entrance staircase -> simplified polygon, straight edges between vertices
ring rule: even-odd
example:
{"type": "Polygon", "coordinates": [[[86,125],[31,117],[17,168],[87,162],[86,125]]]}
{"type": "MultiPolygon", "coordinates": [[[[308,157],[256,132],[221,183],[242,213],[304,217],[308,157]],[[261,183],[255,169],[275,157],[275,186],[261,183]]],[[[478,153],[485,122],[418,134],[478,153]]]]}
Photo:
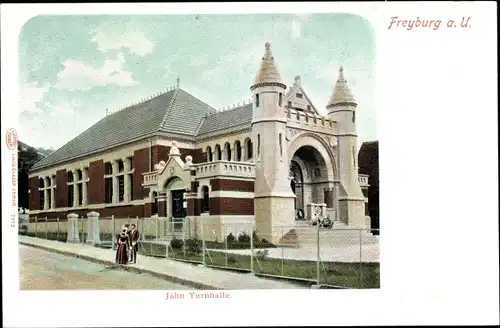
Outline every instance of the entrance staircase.
{"type": "MultiPolygon", "coordinates": [[[[354,229],[339,221],[335,221],[333,226],[331,229],[325,228],[319,228],[319,237],[320,245],[333,246],[349,246],[362,244],[364,245],[375,244],[379,243],[379,235],[373,235],[368,229],[364,230],[354,229]]],[[[297,245],[316,245],[317,243],[318,230],[317,226],[313,226],[307,221],[296,221],[296,226],[295,231],[297,238],[297,245]]]]}

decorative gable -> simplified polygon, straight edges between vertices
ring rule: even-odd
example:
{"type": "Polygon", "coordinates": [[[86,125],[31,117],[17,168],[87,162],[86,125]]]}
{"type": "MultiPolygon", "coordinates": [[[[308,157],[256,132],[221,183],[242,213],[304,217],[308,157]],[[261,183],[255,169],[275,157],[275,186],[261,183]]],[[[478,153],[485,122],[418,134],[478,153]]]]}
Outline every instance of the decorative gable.
{"type": "Polygon", "coordinates": [[[297,110],[316,114],[320,115],[319,114],[315,107],[309,99],[301,85],[300,76],[296,76],[294,84],[289,90],[286,97],[287,107],[297,110]]]}

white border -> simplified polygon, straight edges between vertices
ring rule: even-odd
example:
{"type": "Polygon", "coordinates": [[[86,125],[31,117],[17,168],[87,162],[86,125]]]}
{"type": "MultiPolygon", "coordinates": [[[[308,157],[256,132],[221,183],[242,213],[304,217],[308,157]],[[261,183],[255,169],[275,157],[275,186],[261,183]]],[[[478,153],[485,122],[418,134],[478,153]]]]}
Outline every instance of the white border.
{"type": "Polygon", "coordinates": [[[498,324],[498,234],[497,61],[495,3],[474,2],[392,3],[282,3],[100,4],[56,4],[2,5],[1,21],[2,105],[2,237],[4,308],[4,326],[42,327],[47,326],[114,326],[167,325],[171,326],[238,325],[309,325],[498,324]],[[377,127],[380,143],[381,243],[382,289],[371,291],[231,291],[232,299],[216,301],[165,302],[163,292],[19,292],[17,232],[9,226],[11,178],[10,152],[5,145],[5,132],[12,127],[17,128],[18,38],[20,28],[30,18],[38,14],[91,14],[102,13],[125,14],[231,13],[349,12],[359,14],[370,21],[376,32],[377,52],[377,127]],[[389,17],[394,16],[411,19],[448,19],[465,15],[472,17],[470,29],[410,30],[388,30],[389,17]],[[126,310],[121,317],[114,316],[125,308],[116,301],[121,295],[130,300],[133,294],[137,308],[132,314],[126,310]]]}

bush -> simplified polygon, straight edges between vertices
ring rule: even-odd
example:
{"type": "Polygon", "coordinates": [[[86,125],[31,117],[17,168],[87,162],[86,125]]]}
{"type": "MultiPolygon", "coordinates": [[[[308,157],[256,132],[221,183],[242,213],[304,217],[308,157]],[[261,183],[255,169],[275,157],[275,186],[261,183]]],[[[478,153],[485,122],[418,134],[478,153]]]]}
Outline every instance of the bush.
{"type": "Polygon", "coordinates": [[[190,238],[185,241],[185,245],[187,252],[191,253],[192,254],[197,254],[202,253],[202,249],[203,245],[202,241],[194,238],[190,238]]]}
{"type": "Polygon", "coordinates": [[[249,243],[251,239],[251,237],[247,234],[244,232],[243,232],[239,234],[238,238],[238,242],[243,243],[249,243]]]}
{"type": "Polygon", "coordinates": [[[226,238],[226,240],[228,244],[233,243],[235,242],[235,238],[233,234],[231,232],[226,238]]]}
{"type": "Polygon", "coordinates": [[[184,245],[184,244],[183,240],[179,239],[178,239],[174,237],[171,241],[170,244],[171,248],[174,249],[181,249],[184,245]]]}
{"type": "Polygon", "coordinates": [[[259,241],[259,239],[256,228],[253,232],[252,236],[253,240],[254,243],[258,243],[259,241]]]}

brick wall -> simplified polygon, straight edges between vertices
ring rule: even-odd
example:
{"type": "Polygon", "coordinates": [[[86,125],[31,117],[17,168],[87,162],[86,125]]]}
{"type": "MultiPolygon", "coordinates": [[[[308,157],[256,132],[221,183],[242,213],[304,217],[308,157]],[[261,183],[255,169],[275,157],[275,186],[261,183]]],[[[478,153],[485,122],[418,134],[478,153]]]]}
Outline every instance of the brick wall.
{"type": "Polygon", "coordinates": [[[102,159],[98,161],[94,161],[89,164],[88,174],[90,179],[88,187],[88,204],[101,204],[105,202],[105,188],[104,181],[103,177],[105,173],[104,163],[102,159]]]}
{"type": "Polygon", "coordinates": [[[135,170],[132,179],[133,191],[132,200],[142,199],[148,196],[148,190],[142,186],[143,180],[143,175],[142,173],[150,171],[149,164],[149,148],[145,148],[134,151],[133,159],[132,159],[135,170]]]}
{"type": "Polygon", "coordinates": [[[68,205],[68,197],[67,172],[64,168],[63,170],[58,170],[56,173],[56,207],[67,207],[68,205]]]}
{"type": "Polygon", "coordinates": [[[239,180],[221,179],[211,179],[210,182],[212,191],[233,191],[250,192],[254,192],[254,182],[252,181],[239,180]]]}
{"type": "Polygon", "coordinates": [[[39,186],[39,178],[37,177],[32,177],[30,178],[29,179],[29,209],[32,210],[39,210],[40,208],[40,197],[38,188],[39,186]]]}
{"type": "Polygon", "coordinates": [[[101,218],[104,217],[110,217],[113,215],[117,218],[128,218],[143,217],[145,213],[145,207],[147,205],[139,205],[119,206],[102,208],[94,209],[86,209],[72,210],[70,209],[66,211],[50,212],[52,211],[41,212],[37,214],[30,214],[30,219],[35,217],[42,218],[55,219],[59,217],[60,221],[64,221],[67,220],[67,215],[71,213],[77,214],[80,217],[87,217],[87,213],[94,211],[99,213],[101,218]]]}
{"type": "Polygon", "coordinates": [[[254,215],[254,198],[228,198],[222,197],[220,198],[210,198],[210,215],[254,215]]]}

